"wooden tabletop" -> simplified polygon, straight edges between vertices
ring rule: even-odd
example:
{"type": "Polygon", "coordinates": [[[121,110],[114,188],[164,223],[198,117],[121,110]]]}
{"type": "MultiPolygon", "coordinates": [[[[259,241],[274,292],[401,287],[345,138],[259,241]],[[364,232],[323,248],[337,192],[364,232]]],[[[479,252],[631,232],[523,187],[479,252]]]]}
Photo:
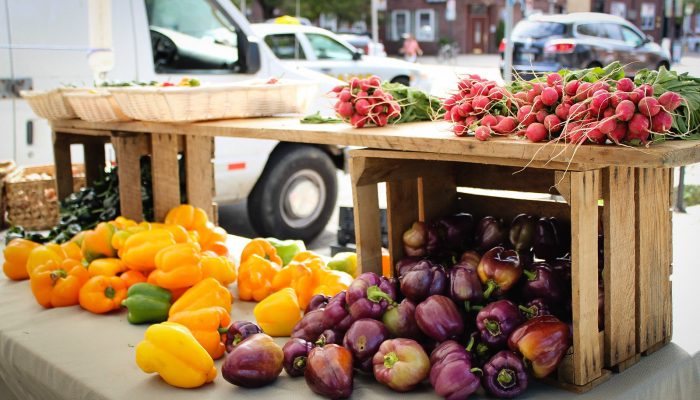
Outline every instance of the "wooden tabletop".
{"type": "Polygon", "coordinates": [[[422,122],[401,124],[380,128],[355,129],[346,124],[301,124],[298,117],[266,118],[226,120],[187,123],[161,123],[137,121],[112,123],[96,123],[79,120],[52,121],[53,131],[88,135],[92,131],[159,133],[267,139],[282,141],[364,147],[379,149],[426,152],[470,156],[514,159],[530,161],[550,161],[596,166],[612,165],[646,167],[674,167],[700,162],[700,141],[673,140],[644,147],[630,147],[607,145],[588,145],[577,146],[560,143],[543,144],[510,138],[496,138],[483,142],[471,137],[456,137],[450,130],[450,125],[445,122],[422,122]]]}

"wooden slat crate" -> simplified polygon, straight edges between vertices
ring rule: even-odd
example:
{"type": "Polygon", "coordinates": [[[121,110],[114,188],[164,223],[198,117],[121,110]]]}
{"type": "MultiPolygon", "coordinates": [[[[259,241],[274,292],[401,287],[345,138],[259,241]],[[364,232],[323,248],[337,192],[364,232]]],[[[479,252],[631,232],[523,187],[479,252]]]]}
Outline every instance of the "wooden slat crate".
{"type": "Polygon", "coordinates": [[[652,351],[670,341],[671,304],[670,287],[670,169],[641,169],[625,167],[605,167],[576,164],[534,162],[529,164],[523,160],[503,159],[503,165],[493,165],[500,160],[431,153],[372,150],[355,150],[351,152],[350,167],[352,179],[359,267],[364,271],[381,272],[377,183],[386,181],[389,247],[392,266],[403,256],[402,234],[416,220],[427,220],[459,211],[470,212],[476,216],[493,215],[508,221],[521,212],[554,217],[571,223],[572,251],[572,271],[573,345],[560,367],[555,381],[562,387],[579,392],[588,390],[610,377],[610,369],[621,371],[638,361],[640,353],[652,351]],[[605,295],[605,331],[598,331],[598,233],[604,233],[605,265],[603,275],[605,295]],[[543,193],[561,196],[559,202],[544,196],[525,200],[522,192],[543,193]],[[495,195],[471,189],[465,194],[461,187],[506,190],[495,195]]]}

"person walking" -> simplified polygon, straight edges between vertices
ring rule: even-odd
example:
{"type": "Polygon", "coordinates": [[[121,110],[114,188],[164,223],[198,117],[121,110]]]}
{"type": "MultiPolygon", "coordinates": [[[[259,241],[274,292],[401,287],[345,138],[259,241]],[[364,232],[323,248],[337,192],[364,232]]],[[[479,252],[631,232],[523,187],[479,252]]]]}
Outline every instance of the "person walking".
{"type": "Polygon", "coordinates": [[[423,52],[419,45],[417,41],[411,33],[407,33],[403,34],[404,40],[402,48],[400,49],[400,53],[404,55],[404,59],[409,62],[414,63],[417,61],[417,56],[422,56],[423,52]]]}

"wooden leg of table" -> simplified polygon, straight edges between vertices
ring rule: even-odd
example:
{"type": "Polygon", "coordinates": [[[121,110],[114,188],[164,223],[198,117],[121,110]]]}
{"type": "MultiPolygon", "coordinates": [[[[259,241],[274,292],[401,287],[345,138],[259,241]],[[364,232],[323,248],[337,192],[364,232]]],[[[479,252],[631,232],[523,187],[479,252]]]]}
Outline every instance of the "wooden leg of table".
{"type": "Polygon", "coordinates": [[[90,140],[83,143],[83,147],[85,163],[85,170],[86,182],[88,186],[97,180],[103,175],[105,166],[105,153],[104,142],[101,140],[90,140]]]}
{"type": "Polygon", "coordinates": [[[121,215],[136,221],[143,221],[143,212],[141,186],[141,177],[140,158],[143,153],[147,151],[148,144],[145,136],[140,135],[138,136],[113,136],[112,143],[116,154],[118,173],[121,215]]]}
{"type": "Polygon", "coordinates": [[[457,194],[455,174],[450,163],[434,167],[444,171],[444,173],[433,173],[429,176],[420,177],[418,182],[419,204],[419,215],[421,221],[429,221],[442,216],[451,214],[455,210],[457,194]]]}
{"type": "Polygon", "coordinates": [[[180,204],[180,188],[178,154],[178,136],[173,134],[164,134],[152,133],[151,138],[153,195],[154,201],[154,217],[156,221],[163,221],[168,211],[180,204]]]}
{"type": "Polygon", "coordinates": [[[600,352],[600,342],[598,330],[598,255],[598,197],[597,192],[599,175],[599,171],[587,171],[583,172],[570,172],[571,192],[572,274],[572,305],[574,330],[573,337],[573,368],[573,383],[577,385],[585,385],[602,375],[602,356],[600,352]]]}
{"type": "Polygon", "coordinates": [[[418,220],[418,179],[404,179],[386,182],[387,200],[387,213],[388,241],[390,256],[390,262],[392,267],[393,275],[398,276],[397,271],[393,270],[397,261],[403,258],[404,253],[403,246],[403,234],[414,222],[418,220]]]}
{"type": "Polygon", "coordinates": [[[187,199],[189,204],[201,208],[205,210],[210,220],[214,220],[212,201],[214,189],[212,157],[213,138],[201,136],[191,136],[185,136],[185,168],[187,199]]]}
{"type": "Polygon", "coordinates": [[[635,246],[631,245],[635,242],[635,210],[630,205],[634,204],[634,169],[623,167],[609,167],[602,171],[603,178],[604,248],[605,259],[604,276],[605,300],[605,366],[612,367],[633,358],[636,354],[635,295],[635,246]]]}
{"type": "Polygon", "coordinates": [[[58,199],[64,199],[73,192],[73,184],[72,165],[70,149],[70,142],[64,135],[59,132],[53,132],[53,146],[55,169],[55,174],[57,185],[57,193],[58,199]]]}
{"type": "Polygon", "coordinates": [[[637,336],[638,352],[643,353],[670,337],[671,311],[671,295],[669,278],[671,262],[671,252],[668,240],[672,233],[669,212],[669,190],[670,180],[668,176],[670,169],[637,168],[636,173],[636,214],[637,223],[636,227],[637,281],[637,336]]]}
{"type": "Polygon", "coordinates": [[[380,216],[378,200],[378,187],[377,183],[369,183],[362,185],[356,184],[363,172],[365,159],[352,157],[349,162],[353,193],[354,220],[358,261],[358,271],[363,272],[373,272],[382,275],[381,240],[381,233],[380,216]]]}

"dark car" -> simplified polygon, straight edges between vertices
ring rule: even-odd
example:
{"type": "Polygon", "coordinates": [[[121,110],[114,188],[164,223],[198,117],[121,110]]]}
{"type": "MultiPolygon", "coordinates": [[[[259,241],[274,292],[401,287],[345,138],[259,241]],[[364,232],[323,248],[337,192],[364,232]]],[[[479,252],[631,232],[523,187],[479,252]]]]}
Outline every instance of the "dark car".
{"type": "MultiPolygon", "coordinates": [[[[521,21],[515,26],[512,33],[513,45],[513,73],[527,79],[539,74],[558,71],[562,69],[580,69],[606,65],[614,61],[620,61],[625,67],[626,72],[631,75],[644,68],[657,69],[661,66],[669,67],[670,55],[632,24],[623,18],[604,13],[573,13],[564,15],[537,15],[521,21]]],[[[502,42],[499,50],[501,54],[501,72],[503,72],[503,58],[506,42],[502,42]]]]}

